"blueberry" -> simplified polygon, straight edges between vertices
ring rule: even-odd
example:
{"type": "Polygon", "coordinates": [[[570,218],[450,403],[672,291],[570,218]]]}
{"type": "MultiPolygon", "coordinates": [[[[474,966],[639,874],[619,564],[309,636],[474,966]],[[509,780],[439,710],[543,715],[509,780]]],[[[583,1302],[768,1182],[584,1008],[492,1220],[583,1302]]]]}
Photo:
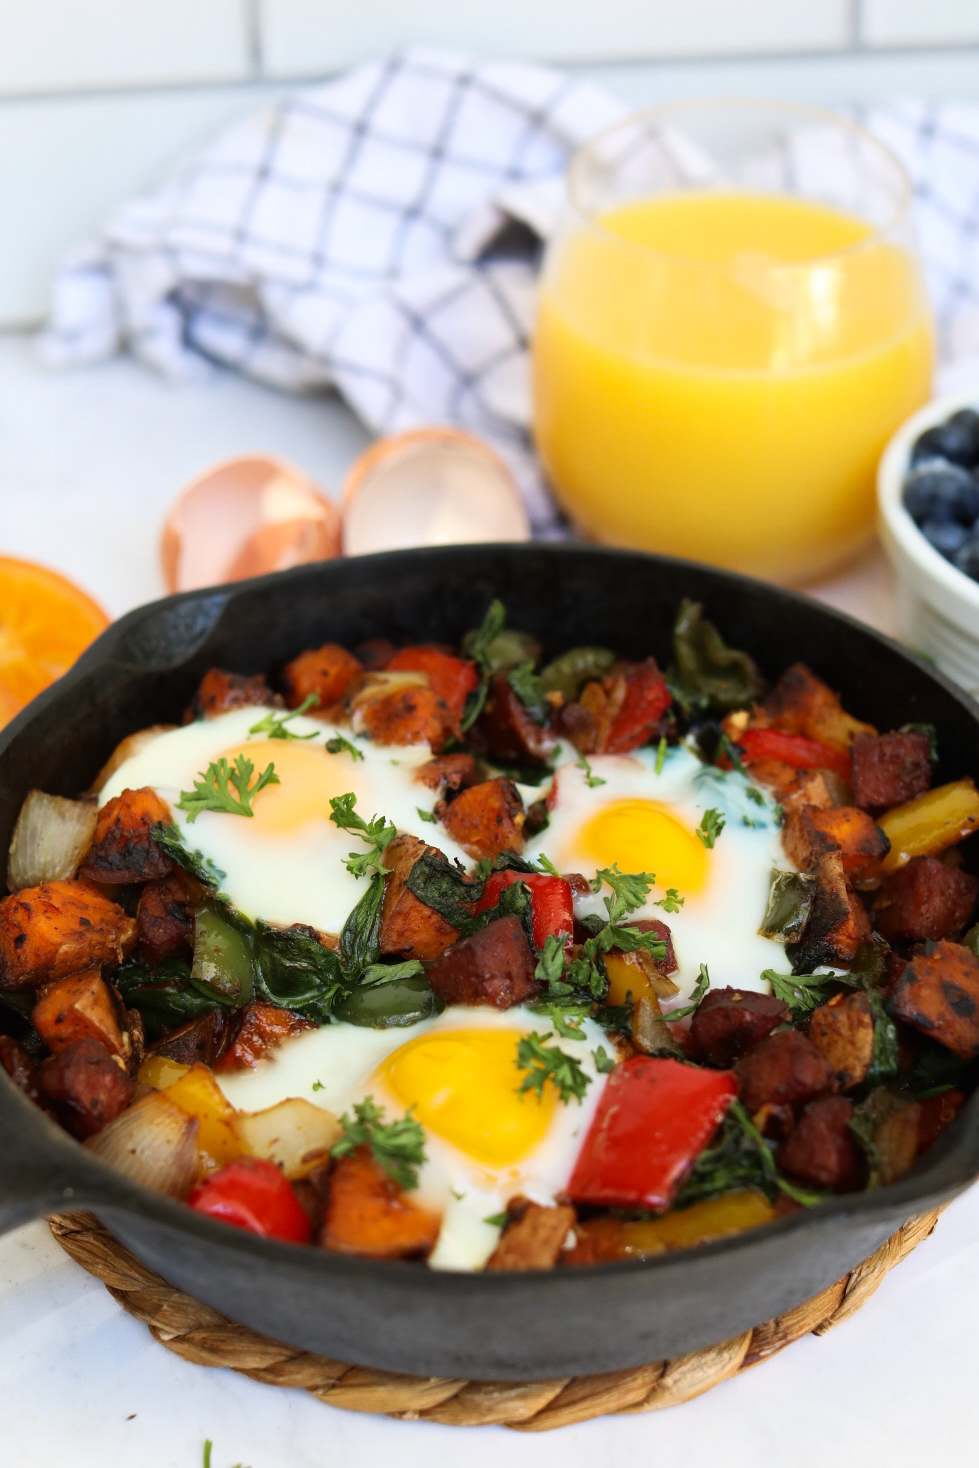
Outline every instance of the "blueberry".
{"type": "Polygon", "coordinates": [[[921,525],[921,532],[931,545],[948,559],[952,559],[969,538],[970,530],[956,521],[928,520],[921,525]]]}
{"type": "Polygon", "coordinates": [[[972,535],[954,556],[954,564],[962,571],[973,579],[979,582],[979,535],[972,535]]]}
{"type": "Polygon", "coordinates": [[[955,522],[971,528],[979,517],[979,482],[966,470],[954,464],[940,465],[931,464],[913,470],[906,478],[904,486],[904,503],[909,513],[920,527],[927,522],[955,522]]]}
{"type": "Polygon", "coordinates": [[[919,436],[912,449],[911,461],[912,467],[939,458],[966,468],[972,468],[979,465],[979,413],[968,408],[957,412],[946,421],[927,430],[919,436]]]}

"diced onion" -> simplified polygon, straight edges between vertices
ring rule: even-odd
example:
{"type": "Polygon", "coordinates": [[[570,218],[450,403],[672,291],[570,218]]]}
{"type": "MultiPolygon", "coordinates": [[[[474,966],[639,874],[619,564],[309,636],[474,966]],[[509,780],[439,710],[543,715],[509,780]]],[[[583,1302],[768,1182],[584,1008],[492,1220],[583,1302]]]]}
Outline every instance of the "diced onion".
{"type": "Polygon", "coordinates": [[[97,809],[94,803],[67,799],[32,789],[26,798],[13,833],[8,854],[7,884],[11,892],[52,880],[73,878],[92,840],[97,820],[97,809]]]}
{"type": "Polygon", "coordinates": [[[85,1142],[85,1146],[103,1161],[138,1183],[176,1198],[185,1198],[198,1178],[199,1165],[197,1140],[198,1122],[160,1093],[152,1092],[137,1101],[85,1142]]]}
{"type": "Polygon", "coordinates": [[[331,1112],[301,1098],[290,1098],[259,1112],[237,1114],[232,1124],[239,1141],[248,1155],[269,1160],[280,1166],[287,1177],[293,1179],[304,1177],[326,1161],[330,1148],[341,1134],[340,1124],[331,1112]]]}

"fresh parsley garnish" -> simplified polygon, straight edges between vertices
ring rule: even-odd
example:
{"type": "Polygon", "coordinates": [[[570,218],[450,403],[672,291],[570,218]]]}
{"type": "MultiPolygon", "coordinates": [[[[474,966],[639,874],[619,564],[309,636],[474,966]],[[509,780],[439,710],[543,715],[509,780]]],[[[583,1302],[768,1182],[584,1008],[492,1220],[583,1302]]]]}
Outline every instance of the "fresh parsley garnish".
{"type": "Polygon", "coordinates": [[[383,817],[374,816],[368,823],[356,811],[356,797],[353,792],[330,798],[331,821],[341,828],[359,834],[368,845],[368,851],[361,853],[351,853],[344,863],[353,876],[363,876],[372,871],[385,876],[388,870],[381,862],[389,842],[397,835],[397,828],[383,817]]]}
{"type": "Polygon", "coordinates": [[[643,952],[655,963],[666,957],[667,945],[655,931],[643,931],[623,921],[628,915],[643,905],[655,881],[654,873],[624,874],[614,865],[597,872],[591,884],[593,891],[599,891],[604,882],[612,891],[604,900],[609,921],[585,941],[567,967],[566,981],[573,990],[586,991],[599,1000],[606,993],[607,982],[601,963],[601,956],[616,948],[623,953],[643,952]]]}
{"type": "Polygon", "coordinates": [[[375,963],[366,965],[362,973],[360,982],[364,985],[376,985],[401,981],[424,976],[424,967],[417,958],[391,964],[375,963]]]}
{"type": "Polygon", "coordinates": [[[592,1053],[596,1068],[600,1074],[605,1074],[610,1073],[615,1067],[616,1062],[615,1058],[607,1053],[604,1046],[599,1045],[592,1053]]]}
{"type": "Polygon", "coordinates": [[[485,1217],[483,1221],[487,1224],[502,1229],[508,1222],[508,1215],[505,1211],[485,1217]]]}
{"type": "Polygon", "coordinates": [[[581,1021],[590,1013],[591,1005],[574,1000],[557,1000],[543,999],[532,1002],[530,1006],[535,1012],[546,1016],[554,1026],[556,1032],[561,1038],[581,1040],[583,1036],[581,1021]]]}
{"type": "Polygon", "coordinates": [[[561,1102],[566,1104],[573,1095],[580,1103],[591,1079],[582,1068],[577,1059],[547,1042],[553,1039],[552,1035],[541,1036],[531,1033],[521,1037],[517,1045],[516,1064],[518,1069],[526,1072],[518,1089],[519,1094],[533,1090],[541,1101],[545,1083],[549,1081],[557,1088],[561,1102]]]}
{"type": "Polygon", "coordinates": [[[537,868],[543,873],[558,877],[562,875],[546,855],[540,854],[537,859],[536,864],[537,868]]]}
{"type": "Polygon", "coordinates": [[[719,810],[713,808],[705,811],[696,833],[699,838],[707,849],[712,849],[717,838],[723,830],[726,823],[725,818],[719,810]]]}
{"type": "Polygon", "coordinates": [[[562,983],[565,965],[565,952],[566,934],[548,934],[542,949],[539,952],[534,978],[553,991],[553,986],[561,985],[560,993],[567,988],[562,983]]]}
{"type": "Polygon", "coordinates": [[[668,1022],[684,1018],[696,1011],[711,985],[708,970],[706,964],[701,964],[689,1005],[663,1013],[662,1018],[668,1022]]]}
{"type": "Polygon", "coordinates": [[[318,730],[301,736],[286,727],[290,721],[303,714],[310,708],[319,705],[319,696],[311,692],[298,707],[291,711],[281,714],[270,712],[266,714],[262,720],[249,728],[249,734],[265,734],[270,739],[291,740],[289,739],[306,740],[316,738],[318,730]]]}
{"type": "Polygon", "coordinates": [[[324,1084],[319,1080],[315,1080],[311,1088],[313,1092],[317,1092],[324,1089],[324,1084]]]}
{"type": "Polygon", "coordinates": [[[438,824],[438,818],[434,812],[421,807],[416,807],[416,811],[420,819],[427,823],[438,824]]]}
{"type": "Polygon", "coordinates": [[[232,768],[224,756],[211,763],[195,781],[193,791],[182,791],[176,805],[188,813],[188,824],[193,823],[202,811],[212,811],[250,817],[254,814],[251,803],[255,795],[268,785],[281,783],[271,761],[251,785],[255,765],[243,754],[238,754],[232,768]]]}
{"type": "Polygon", "coordinates": [[[590,788],[602,786],[606,783],[606,780],[593,774],[590,763],[585,755],[581,753],[576,761],[576,766],[584,772],[586,785],[590,788]]]}
{"type": "Polygon", "coordinates": [[[660,737],[658,742],[655,763],[655,772],[657,775],[661,774],[663,769],[668,746],[665,735],[660,737]]]}
{"type": "Polygon", "coordinates": [[[672,887],[667,889],[666,894],[662,899],[656,900],[654,905],[658,906],[668,913],[674,913],[678,911],[683,907],[685,899],[680,896],[677,889],[672,887]]]}
{"type": "Polygon", "coordinates": [[[540,724],[545,720],[548,710],[548,706],[540,677],[534,673],[534,664],[529,661],[517,664],[505,674],[510,687],[529,714],[540,724]]]}
{"type": "Polygon", "coordinates": [[[830,973],[818,975],[782,975],[771,969],[762,971],[761,978],[769,983],[773,996],[781,1000],[789,1006],[792,1020],[797,1020],[811,1013],[829,999],[837,987],[854,988],[864,987],[862,977],[848,973],[830,973]]]}
{"type": "Polygon", "coordinates": [[[332,1146],[330,1156],[341,1159],[364,1145],[368,1147],[374,1159],[402,1189],[409,1191],[417,1186],[419,1170],[426,1160],[423,1129],[409,1111],[405,1116],[389,1123],[383,1121],[383,1113],[371,1095],[354,1105],[352,1117],[345,1113],[339,1120],[344,1133],[332,1146]]]}
{"type": "MultiPolygon", "coordinates": [[[[353,759],[363,761],[365,757],[363,751],[356,746],[353,742],[338,733],[326,741],[325,748],[330,754],[349,753],[353,759]]],[[[392,759],[392,764],[399,763],[392,759]]]]}

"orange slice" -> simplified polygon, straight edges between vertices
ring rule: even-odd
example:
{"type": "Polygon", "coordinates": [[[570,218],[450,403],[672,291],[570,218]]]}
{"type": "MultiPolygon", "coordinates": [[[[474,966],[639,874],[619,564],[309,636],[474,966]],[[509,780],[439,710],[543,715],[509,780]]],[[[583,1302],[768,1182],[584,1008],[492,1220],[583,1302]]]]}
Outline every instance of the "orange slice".
{"type": "Polygon", "coordinates": [[[42,690],[67,671],[81,653],[108,624],[108,616],[85,592],[61,575],[42,566],[12,558],[0,557],[0,725],[8,721],[42,690]]]}

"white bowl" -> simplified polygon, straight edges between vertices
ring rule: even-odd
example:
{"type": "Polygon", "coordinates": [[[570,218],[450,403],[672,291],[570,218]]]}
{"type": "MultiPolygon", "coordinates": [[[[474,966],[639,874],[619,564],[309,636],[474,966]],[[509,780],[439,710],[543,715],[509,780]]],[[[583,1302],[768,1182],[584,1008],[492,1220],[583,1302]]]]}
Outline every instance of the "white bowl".
{"type": "Polygon", "coordinates": [[[938,668],[979,698],[979,584],[957,569],[929,544],[903,505],[903,485],[913,444],[925,429],[940,424],[961,408],[979,409],[979,385],[971,391],[937,398],[909,418],[895,434],[882,455],[878,471],[878,529],[897,576],[897,621],[899,638],[915,650],[933,659],[938,668]]]}

